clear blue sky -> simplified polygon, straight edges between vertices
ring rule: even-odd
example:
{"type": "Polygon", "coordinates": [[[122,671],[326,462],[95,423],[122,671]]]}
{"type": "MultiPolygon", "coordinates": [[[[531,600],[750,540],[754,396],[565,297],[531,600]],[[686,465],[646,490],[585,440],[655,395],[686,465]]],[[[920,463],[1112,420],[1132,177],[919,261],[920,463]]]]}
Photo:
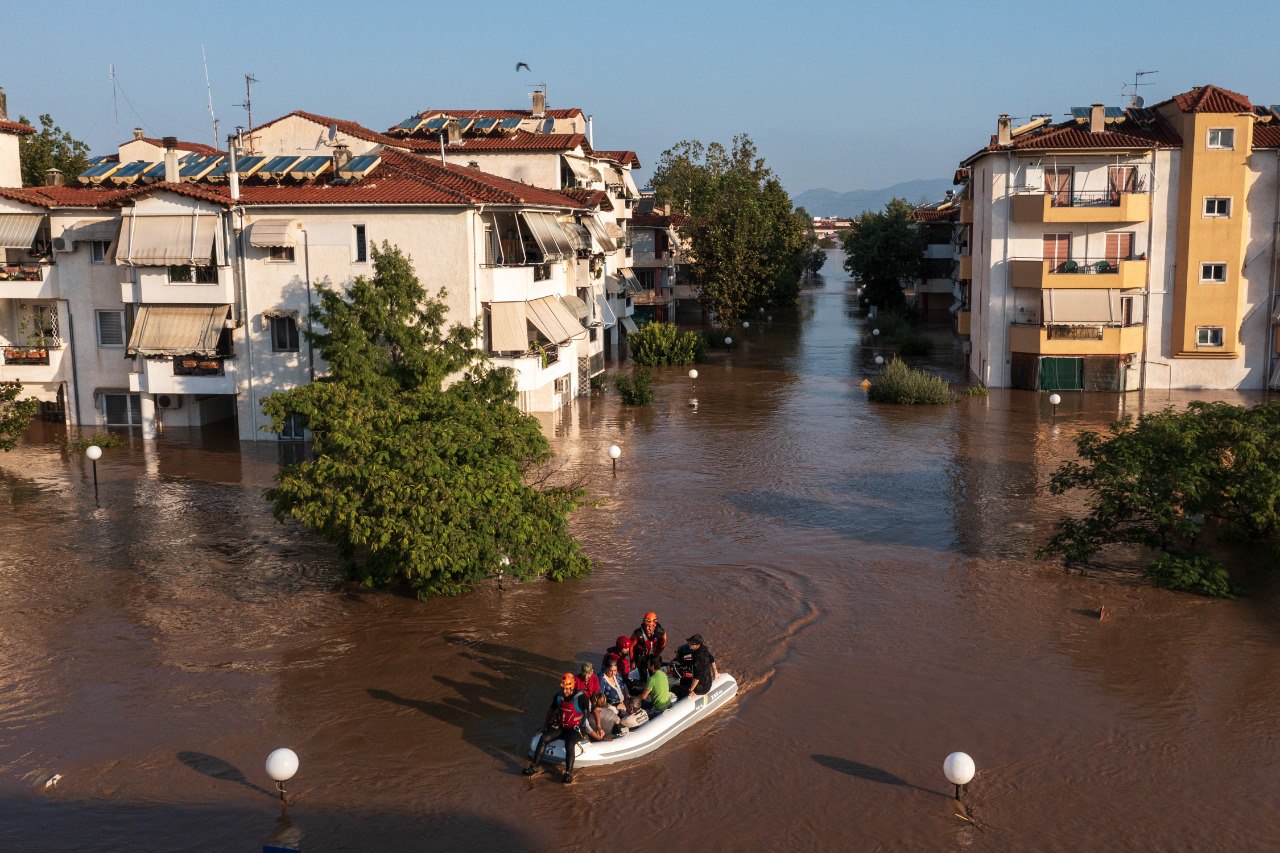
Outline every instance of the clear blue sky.
{"type": "Polygon", "coordinates": [[[12,115],[48,113],[100,153],[113,149],[117,135],[107,68],[114,61],[121,87],[119,126],[124,137],[139,122],[153,135],[212,141],[199,48],[207,50],[215,106],[225,132],[244,122],[242,75],[251,72],[262,81],[254,90],[254,119],[267,120],[297,108],[356,120],[381,131],[424,107],[526,107],[531,82],[547,82],[551,107],[577,106],[594,115],[597,147],[636,149],[647,170],[664,148],[683,138],[728,140],[735,132],[748,131],[790,190],[878,188],[904,180],[945,176],[994,131],[997,114],[1065,113],[1072,105],[1121,104],[1121,86],[1138,69],[1159,69],[1144,93],[1150,102],[1207,81],[1235,89],[1262,103],[1280,102],[1280,64],[1268,44],[1275,31],[1274,3],[985,2],[904,0],[892,2],[631,2],[627,3],[415,2],[286,4],[232,0],[192,5],[171,2],[110,4],[26,3],[20,49],[4,51],[0,72],[12,115]],[[514,73],[517,60],[529,63],[534,73],[514,73]]]}

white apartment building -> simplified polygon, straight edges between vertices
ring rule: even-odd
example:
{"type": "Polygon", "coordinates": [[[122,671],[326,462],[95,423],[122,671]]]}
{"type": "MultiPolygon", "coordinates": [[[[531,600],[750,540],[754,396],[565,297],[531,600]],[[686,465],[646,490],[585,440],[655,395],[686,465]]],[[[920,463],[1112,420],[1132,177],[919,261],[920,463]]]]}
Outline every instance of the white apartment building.
{"type": "Polygon", "coordinates": [[[958,330],[970,337],[970,371],[986,385],[1045,390],[1132,390],[1140,388],[1261,388],[1276,384],[1277,324],[1277,224],[1280,220],[1280,115],[1273,108],[1255,107],[1246,96],[1214,86],[1200,86],[1152,106],[1073,108],[1070,120],[1055,124],[1045,115],[1016,128],[1002,115],[990,143],[961,163],[963,241],[971,250],[958,259],[962,298],[958,330]]]}

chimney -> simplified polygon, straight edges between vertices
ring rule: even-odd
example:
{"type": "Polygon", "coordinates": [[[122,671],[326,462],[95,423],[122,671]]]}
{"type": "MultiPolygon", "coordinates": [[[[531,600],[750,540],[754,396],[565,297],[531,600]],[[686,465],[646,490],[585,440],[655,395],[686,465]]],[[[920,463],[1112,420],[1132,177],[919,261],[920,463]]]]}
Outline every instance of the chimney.
{"type": "Polygon", "coordinates": [[[532,116],[535,118],[544,118],[546,111],[546,93],[544,89],[535,89],[532,94],[532,116]]]}
{"type": "Polygon", "coordinates": [[[462,143],[462,132],[461,123],[455,118],[451,118],[446,122],[447,138],[448,144],[455,145],[462,143]]]}
{"type": "Polygon", "coordinates": [[[8,120],[7,103],[7,96],[1,86],[0,88],[0,120],[8,120]]]}
{"type": "Polygon", "coordinates": [[[1102,133],[1105,129],[1105,107],[1100,103],[1093,103],[1090,112],[1089,133],[1102,133]]]}
{"type": "Polygon", "coordinates": [[[165,182],[176,183],[180,181],[179,157],[176,137],[167,136],[162,139],[164,148],[165,182]]]}
{"type": "Polygon", "coordinates": [[[140,140],[144,138],[144,130],[140,127],[135,127],[133,130],[133,140],[140,140]]]}
{"type": "Polygon", "coordinates": [[[662,215],[666,216],[670,216],[671,212],[671,207],[670,203],[663,203],[660,207],[660,211],[662,215]]]}
{"type": "Polygon", "coordinates": [[[50,168],[45,171],[45,186],[56,187],[65,185],[65,179],[61,170],[56,168],[50,168]]]}
{"type": "Polygon", "coordinates": [[[593,115],[587,115],[587,134],[588,144],[594,148],[593,129],[593,115]]]}
{"type": "Polygon", "coordinates": [[[1002,146],[1011,144],[1012,139],[1011,130],[1011,120],[1009,114],[1002,114],[998,117],[997,130],[997,144],[1002,146]]]}
{"type": "Polygon", "coordinates": [[[351,160],[352,157],[350,148],[345,144],[340,143],[334,146],[332,156],[335,174],[351,160]]]}

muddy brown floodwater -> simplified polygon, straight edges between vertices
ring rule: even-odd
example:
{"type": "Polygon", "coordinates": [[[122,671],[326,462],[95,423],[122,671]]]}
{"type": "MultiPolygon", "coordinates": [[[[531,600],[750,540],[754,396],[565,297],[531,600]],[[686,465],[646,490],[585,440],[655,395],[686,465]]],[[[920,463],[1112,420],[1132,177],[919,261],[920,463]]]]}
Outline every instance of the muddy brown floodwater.
{"type": "MultiPolygon", "coordinates": [[[[0,837],[6,849],[243,850],[290,840],[304,849],[694,848],[1273,849],[1279,839],[1280,595],[1266,572],[1246,578],[1251,595],[1228,603],[1150,589],[1123,574],[1073,575],[1031,557],[1059,509],[1040,489],[1052,469],[1072,454],[1073,436],[1143,406],[1184,405],[1191,395],[1068,396],[1055,417],[1036,394],[998,391],[942,408],[871,407],[857,385],[874,359],[838,261],[805,292],[798,310],[752,323],[739,350],[715,354],[694,383],[680,369],[661,372],[655,406],[623,411],[614,394],[583,400],[543,424],[569,468],[587,475],[598,505],[578,512],[573,525],[599,566],[585,581],[506,587],[426,603],[346,588],[326,548],[298,529],[273,523],[261,497],[278,463],[274,444],[240,450],[227,435],[194,433],[110,451],[100,464],[102,506],[97,509],[86,464],[64,457],[50,429],[0,459],[0,837]],[[559,673],[600,653],[653,608],[676,640],[698,630],[744,687],[734,705],[656,754],[627,765],[584,771],[575,787],[519,776],[520,748],[540,720],[559,673]],[[261,767],[267,752],[285,744],[301,755],[295,803],[283,818],[261,767]],[[957,748],[973,755],[980,771],[967,796],[977,826],[958,819],[940,765],[957,748]],[[609,476],[605,448],[615,440],[625,449],[616,479],[609,476]]],[[[932,366],[958,379],[961,359],[942,329],[932,366]]]]}

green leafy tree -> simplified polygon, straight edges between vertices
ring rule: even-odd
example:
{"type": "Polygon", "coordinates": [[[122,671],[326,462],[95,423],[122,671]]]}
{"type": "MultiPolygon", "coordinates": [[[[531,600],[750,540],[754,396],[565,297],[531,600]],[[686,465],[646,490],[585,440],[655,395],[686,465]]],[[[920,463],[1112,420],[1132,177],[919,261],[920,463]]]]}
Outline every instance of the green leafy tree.
{"type": "Polygon", "coordinates": [[[18,399],[22,392],[22,383],[17,381],[0,381],[0,451],[9,451],[15,447],[21,435],[30,424],[38,408],[38,401],[34,398],[18,399]]]}
{"type": "Polygon", "coordinates": [[[662,322],[650,322],[628,336],[627,342],[633,361],[639,365],[653,366],[670,365],[685,366],[704,361],[706,356],[706,342],[702,335],[692,331],[681,332],[674,324],[662,322]]]}
{"type": "Polygon", "coordinates": [[[843,234],[842,243],[846,256],[845,269],[861,278],[866,298],[880,310],[901,309],[905,303],[903,287],[919,278],[923,262],[924,242],[911,219],[913,206],[903,199],[896,198],[887,203],[884,210],[866,212],[855,219],[851,228],[843,234]]]}
{"type": "Polygon", "coordinates": [[[1195,402],[1183,413],[1170,409],[1114,423],[1107,434],[1086,431],[1077,441],[1079,460],[1065,464],[1053,474],[1048,488],[1055,496],[1082,490],[1088,505],[1084,516],[1063,518],[1043,551],[1063,556],[1068,562],[1087,562],[1103,548],[1114,545],[1138,546],[1159,551],[1159,558],[1147,569],[1147,577],[1166,586],[1220,596],[1231,593],[1224,568],[1203,553],[1202,536],[1209,529],[1222,538],[1270,546],[1273,550],[1280,531],[1280,402],[1250,408],[1222,403],[1195,402]]]}
{"type": "MultiPolygon", "coordinates": [[[[51,168],[58,168],[69,181],[86,170],[90,148],[86,143],[76,139],[56,126],[50,114],[44,114],[39,117],[39,131],[24,138],[20,145],[20,157],[23,186],[39,186],[45,184],[45,172],[51,168]]],[[[19,121],[26,124],[31,124],[24,115],[19,121]]]]}
{"type": "Polygon", "coordinates": [[[519,412],[511,370],[493,368],[476,345],[477,329],[454,324],[446,328],[447,308],[441,297],[428,298],[402,251],[385,243],[374,252],[374,277],[358,277],[346,293],[321,285],[312,318],[317,331],[306,333],[331,370],[315,383],[273,395],[263,404],[274,431],[281,431],[290,417],[302,418],[314,436],[312,459],[283,469],[267,494],[277,519],[293,518],[334,544],[355,578],[368,585],[405,584],[419,596],[462,593],[485,577],[501,571],[522,580],[542,576],[557,580],[585,575],[590,563],[568,531],[567,518],[583,495],[579,488],[545,486],[549,447],[535,419],[519,412]]]}
{"type": "Polygon", "coordinates": [[[662,154],[651,182],[659,200],[689,215],[690,220],[679,228],[691,244],[689,276],[704,306],[714,311],[723,323],[731,324],[767,304],[792,304],[798,294],[799,277],[804,267],[804,252],[813,242],[811,220],[801,211],[795,211],[785,190],[765,164],[748,135],[738,135],[729,148],[715,142],[682,141],[662,154]]]}

